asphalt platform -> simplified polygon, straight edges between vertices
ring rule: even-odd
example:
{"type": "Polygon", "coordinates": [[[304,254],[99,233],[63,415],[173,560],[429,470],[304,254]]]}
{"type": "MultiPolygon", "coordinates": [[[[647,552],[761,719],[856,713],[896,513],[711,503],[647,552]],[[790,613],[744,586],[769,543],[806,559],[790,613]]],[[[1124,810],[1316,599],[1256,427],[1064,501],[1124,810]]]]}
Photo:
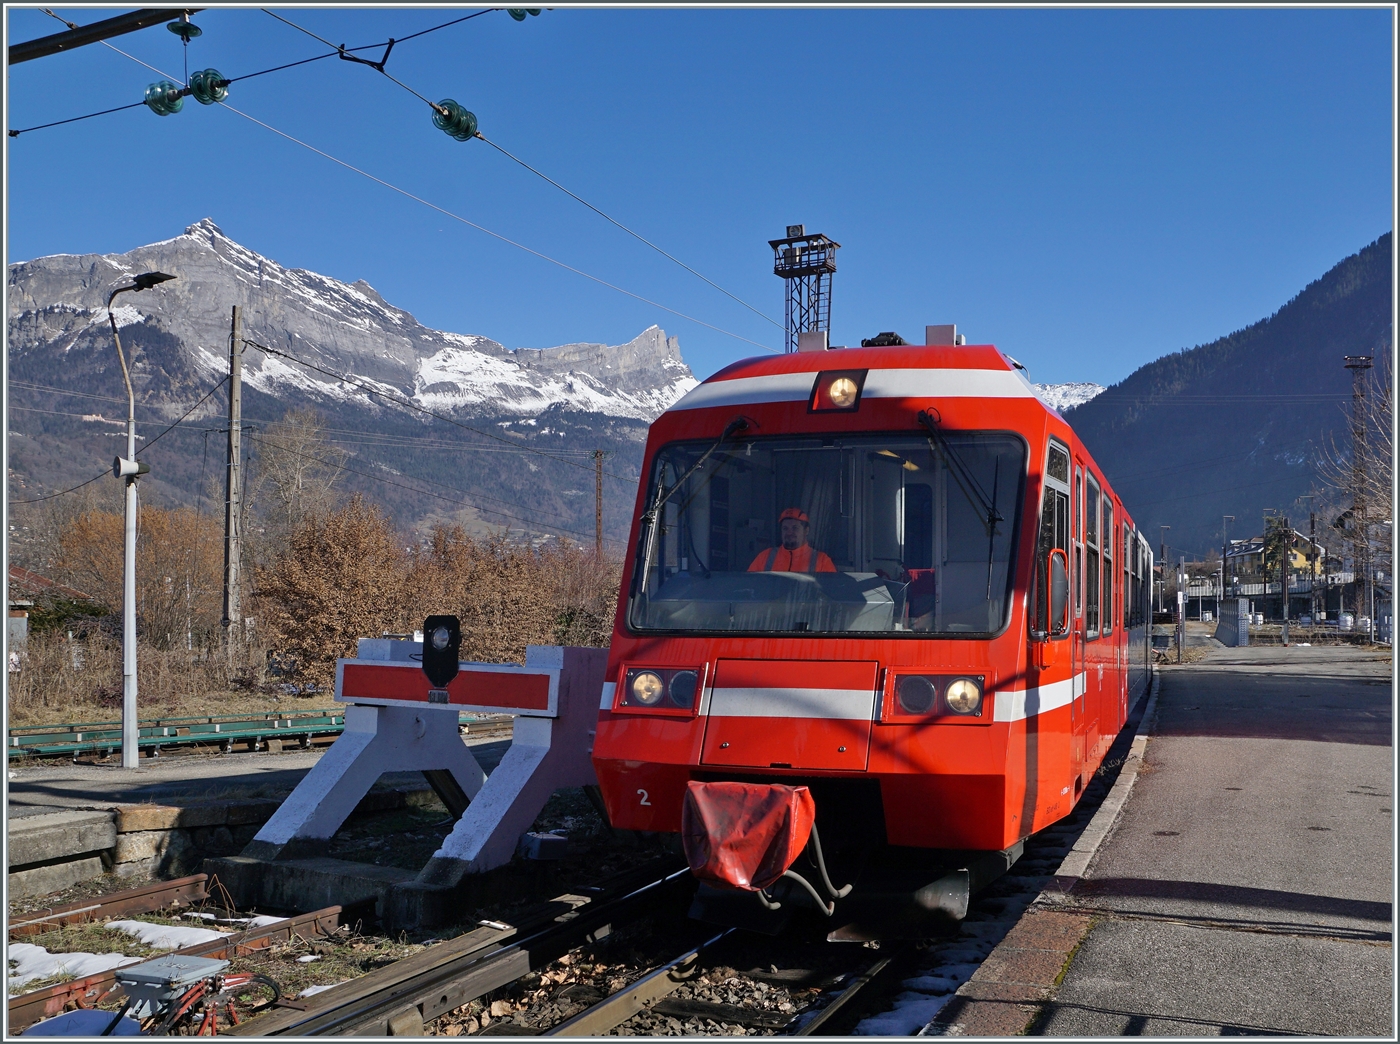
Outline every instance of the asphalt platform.
{"type": "MultiPolygon", "coordinates": [[[[153,803],[175,805],[280,796],[290,792],[321,756],[324,750],[297,751],[277,753],[203,753],[174,755],[142,760],[138,769],[122,769],[119,764],[91,765],[59,760],[33,763],[18,769],[11,767],[8,783],[8,819],[72,809],[105,809],[117,804],[153,803]]],[[[511,741],[495,737],[475,739],[464,737],[474,756],[488,774],[496,767],[511,741]]],[[[427,785],[420,772],[384,773],[375,787],[397,789],[426,789],[427,785]]]]}
{"type": "Polygon", "coordinates": [[[1045,924],[1069,940],[1057,983],[1044,992],[1026,1032],[1055,1037],[1267,1035],[1395,1037],[1392,915],[1395,839],[1393,823],[1392,666],[1389,651],[1351,647],[1258,647],[1231,650],[1217,646],[1200,663],[1163,667],[1154,721],[1135,783],[1112,829],[1081,876],[1037,903],[1045,924]]]}

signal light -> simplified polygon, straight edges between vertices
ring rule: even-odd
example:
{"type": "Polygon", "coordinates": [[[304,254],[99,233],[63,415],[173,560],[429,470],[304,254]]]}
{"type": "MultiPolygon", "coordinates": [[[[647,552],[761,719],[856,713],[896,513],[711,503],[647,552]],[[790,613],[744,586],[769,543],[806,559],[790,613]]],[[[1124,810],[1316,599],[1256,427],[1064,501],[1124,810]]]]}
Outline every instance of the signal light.
{"type": "Polygon", "coordinates": [[[224,101],[228,95],[227,87],[228,81],[214,68],[195,72],[190,79],[190,91],[195,100],[205,105],[224,101]]]}
{"type": "Polygon", "coordinates": [[[164,116],[181,111],[183,104],[183,94],[177,85],[168,80],[162,80],[149,85],[145,93],[144,102],[157,115],[164,116]]]}
{"type": "Polygon", "coordinates": [[[441,101],[436,108],[433,117],[434,125],[459,141],[467,141],[476,135],[478,128],[477,116],[450,98],[441,101]]]}
{"type": "MultiPolygon", "coordinates": [[[[426,618],[423,627],[422,669],[435,690],[443,690],[459,673],[459,656],[461,640],[460,621],[455,615],[433,615],[426,618]]],[[[445,696],[440,702],[446,702],[445,696]]]]}
{"type": "Polygon", "coordinates": [[[540,14],[541,9],[507,9],[507,13],[516,21],[524,21],[527,15],[536,16],[540,14]]]}

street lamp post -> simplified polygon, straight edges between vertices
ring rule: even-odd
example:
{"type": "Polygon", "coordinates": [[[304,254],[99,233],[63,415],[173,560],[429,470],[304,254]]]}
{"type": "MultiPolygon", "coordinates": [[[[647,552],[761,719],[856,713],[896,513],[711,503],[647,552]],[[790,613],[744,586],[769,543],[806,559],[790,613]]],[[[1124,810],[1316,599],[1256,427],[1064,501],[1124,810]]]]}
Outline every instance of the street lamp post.
{"type": "Polygon", "coordinates": [[[1165,539],[1165,531],[1172,527],[1169,525],[1159,525],[1160,534],[1159,535],[1161,549],[1162,593],[1161,602],[1159,606],[1160,611],[1165,612],[1165,600],[1167,559],[1165,539]]]}
{"type": "Polygon", "coordinates": [[[1222,547],[1221,570],[1222,596],[1224,598],[1224,588],[1229,545],[1228,536],[1228,522],[1235,520],[1235,516],[1224,515],[1222,518],[1222,547]]]}
{"type": "Polygon", "coordinates": [[[136,276],[132,285],[117,287],[107,298],[107,309],[128,396],[127,453],[125,458],[117,457],[113,465],[114,476],[125,480],[124,582],[123,589],[123,692],[122,715],[122,768],[137,768],[139,764],[137,701],[136,598],[135,581],[135,548],[137,517],[137,477],[149,471],[149,465],[136,461],[136,443],[134,409],[134,393],[129,370],[120,342],[118,327],[112,308],[113,299],[122,292],[147,290],[176,276],[158,272],[149,272],[136,276]]]}

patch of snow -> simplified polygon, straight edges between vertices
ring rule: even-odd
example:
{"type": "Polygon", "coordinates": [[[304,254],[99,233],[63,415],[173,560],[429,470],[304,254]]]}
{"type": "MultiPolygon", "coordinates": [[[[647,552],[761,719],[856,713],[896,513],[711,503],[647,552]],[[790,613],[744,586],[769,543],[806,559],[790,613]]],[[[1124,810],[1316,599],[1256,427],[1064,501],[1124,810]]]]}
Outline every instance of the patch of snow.
{"type": "Polygon", "coordinates": [[[949,996],[929,997],[920,994],[895,1000],[893,1009],[865,1019],[858,1023],[854,1029],[854,1034],[861,1036],[914,1036],[933,1019],[949,1000],[949,996]]]}
{"type": "Polygon", "coordinates": [[[188,911],[182,916],[189,919],[203,920],[207,922],[244,928],[260,927],[280,922],[286,919],[269,915],[258,915],[246,917],[221,918],[216,914],[210,912],[188,911]]]}
{"type": "Polygon", "coordinates": [[[1105,390],[1103,386],[1090,382],[1070,382],[1061,384],[1038,384],[1034,386],[1041,399],[1057,411],[1062,412],[1083,404],[1089,401],[1105,390]]]}
{"type": "Polygon", "coordinates": [[[80,952],[51,954],[43,947],[25,943],[11,943],[8,948],[9,973],[7,979],[10,994],[21,992],[21,987],[32,981],[61,976],[77,978],[93,975],[131,964],[139,963],[144,959],[114,952],[103,954],[80,952]]]}
{"type": "MultiPolygon", "coordinates": [[[[112,309],[112,315],[119,329],[130,325],[144,321],[145,317],[138,309],[131,305],[121,304],[112,309]]],[[[94,314],[91,322],[95,324],[105,322],[106,314],[99,312],[94,314]]]]}
{"type": "Polygon", "coordinates": [[[162,925],[133,920],[108,921],[104,927],[110,930],[122,932],[155,949],[176,949],[216,941],[230,933],[206,928],[162,925]]]}
{"type": "Polygon", "coordinates": [[[322,959],[320,954],[307,954],[296,958],[296,963],[311,963],[322,959]]]}
{"type": "Polygon", "coordinates": [[[298,999],[307,998],[334,988],[336,986],[344,984],[343,982],[333,984],[313,986],[307,988],[301,991],[297,994],[298,999]]]}

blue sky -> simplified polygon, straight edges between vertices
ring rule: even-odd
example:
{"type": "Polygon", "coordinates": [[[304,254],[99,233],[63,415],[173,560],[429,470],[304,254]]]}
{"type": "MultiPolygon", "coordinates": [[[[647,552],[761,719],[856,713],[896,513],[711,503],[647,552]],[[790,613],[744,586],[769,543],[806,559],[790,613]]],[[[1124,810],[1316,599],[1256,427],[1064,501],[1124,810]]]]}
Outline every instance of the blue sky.
{"type": "MultiPolygon", "coordinates": [[[[603,10],[557,8],[521,23],[495,12],[394,47],[387,71],[433,100],[451,96],[475,112],[486,135],[781,323],[782,291],[766,241],[798,221],[839,241],[831,340],[848,344],[891,328],[916,341],[927,323],[956,322],[971,342],[993,342],[1028,365],[1033,380],[1114,382],[1159,355],[1209,341],[1259,319],[1393,224],[1392,12],[1388,9],[935,9],[603,10]]],[[[699,377],[760,349],[567,272],[371,182],[232,113],[186,100],[183,112],[162,118],[143,108],[7,139],[6,257],[11,262],[51,253],[114,252],[172,236],[207,215],[237,241],[284,264],[370,284],[428,325],[534,348],[581,340],[621,343],[654,322],[676,336],[699,377]]],[[[231,85],[229,105],[508,238],[740,337],[781,349],[782,331],[657,255],[480,141],[458,143],[433,127],[428,106],[375,72],[334,58],[231,85]]],[[[139,100],[155,74],[99,44],[9,68],[7,127],[21,128],[139,100]]],[[[194,16],[205,33],[189,45],[189,69],[214,67],[230,78],[325,52],[324,45],[256,9],[216,9],[194,16]]],[[[277,9],[323,38],[353,46],[402,37],[479,8],[277,9]]],[[[158,26],[112,40],[118,48],[181,77],[180,40],[158,26]]],[[[36,10],[7,10],[11,43],[63,29],[36,10]]],[[[58,8],[66,19],[87,24],[109,12],[58,8]]]]}

